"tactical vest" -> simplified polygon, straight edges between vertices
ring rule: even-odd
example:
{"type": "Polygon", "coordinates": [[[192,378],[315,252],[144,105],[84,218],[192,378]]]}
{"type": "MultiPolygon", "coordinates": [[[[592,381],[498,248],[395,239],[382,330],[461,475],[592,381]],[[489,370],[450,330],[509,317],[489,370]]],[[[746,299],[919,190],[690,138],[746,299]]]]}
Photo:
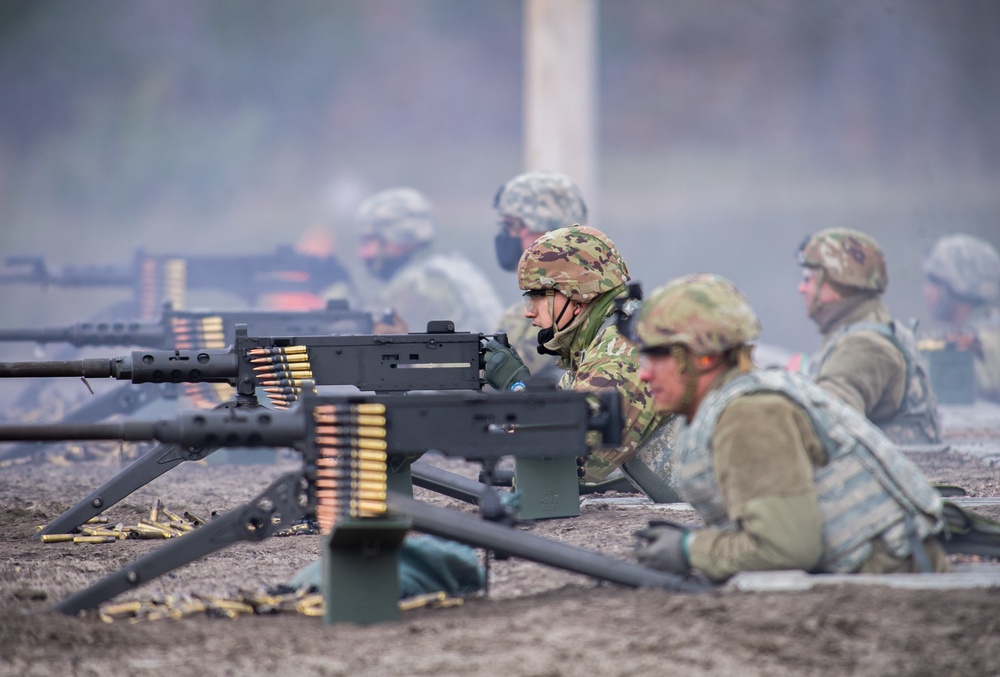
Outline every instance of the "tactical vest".
{"type": "Polygon", "coordinates": [[[874,332],[888,339],[904,357],[906,368],[906,389],[899,409],[890,419],[873,422],[898,444],[935,443],[940,441],[940,427],[936,399],[930,384],[929,371],[924,359],[918,351],[916,337],[912,331],[894,320],[886,324],[871,322],[860,322],[846,325],[833,334],[818,354],[809,359],[807,372],[810,377],[816,379],[829,355],[845,335],[862,331],[874,332]]]}
{"type": "Polygon", "coordinates": [[[708,526],[730,530],[738,529],[726,513],[713,466],[712,438],[720,414],[733,399],[759,392],[780,393],[795,403],[809,416],[813,428],[822,443],[829,462],[814,471],[814,483],[823,520],[823,554],[816,571],[842,573],[856,571],[871,555],[874,540],[879,539],[892,555],[905,560],[925,538],[942,530],[942,500],[911,460],[862,415],[800,374],[774,369],[741,374],[720,389],[710,392],[702,402],[694,421],[680,427],[674,449],[674,483],[681,497],[693,506],[708,526]]]}

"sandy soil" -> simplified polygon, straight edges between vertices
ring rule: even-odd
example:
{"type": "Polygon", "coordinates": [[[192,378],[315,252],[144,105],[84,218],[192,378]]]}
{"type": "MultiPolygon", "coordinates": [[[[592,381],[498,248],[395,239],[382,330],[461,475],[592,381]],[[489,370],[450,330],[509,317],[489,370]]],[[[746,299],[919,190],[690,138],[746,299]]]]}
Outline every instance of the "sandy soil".
{"type": "MultiPolygon", "coordinates": [[[[400,622],[365,626],[327,624],[320,618],[288,613],[222,619],[199,615],[178,620],[102,622],[93,611],[76,619],[53,611],[52,604],[161,545],[162,541],[128,540],[102,545],[44,544],[31,537],[36,527],[52,519],[116,472],[117,466],[92,463],[24,465],[0,468],[0,675],[226,675],[267,674],[326,675],[754,675],[1000,675],[1000,589],[906,590],[867,586],[834,586],[802,592],[738,592],[727,588],[699,595],[628,589],[521,560],[492,561],[489,595],[467,598],[461,606],[404,611],[400,622]]],[[[260,590],[288,580],[301,567],[318,556],[321,536],[297,536],[233,545],[115,599],[146,599],[182,594],[234,595],[241,590],[260,590]]],[[[208,514],[233,509],[257,494],[271,478],[296,467],[293,458],[282,458],[274,465],[183,464],[106,511],[113,521],[135,524],[159,498],[172,510],[208,514]]],[[[624,558],[631,557],[635,531],[653,517],[696,523],[691,511],[597,505],[585,507],[578,518],[538,522],[529,531],[624,558]]],[[[931,480],[961,484],[973,495],[1000,496],[996,469],[971,457],[946,453],[915,456],[931,480]]],[[[469,512],[467,505],[418,489],[416,497],[469,512]]],[[[431,461],[474,477],[475,467],[439,458],[431,461]]],[[[990,507],[980,510],[996,519],[1000,513],[990,507]]],[[[955,561],[968,567],[972,557],[955,561]]]]}

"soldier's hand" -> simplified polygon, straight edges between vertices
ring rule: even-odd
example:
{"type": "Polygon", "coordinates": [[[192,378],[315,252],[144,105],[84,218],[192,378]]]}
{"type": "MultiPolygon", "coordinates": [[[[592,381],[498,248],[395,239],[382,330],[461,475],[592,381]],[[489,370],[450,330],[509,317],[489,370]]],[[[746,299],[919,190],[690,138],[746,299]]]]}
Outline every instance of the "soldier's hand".
{"type": "Polygon", "coordinates": [[[485,380],[496,389],[501,391],[516,390],[522,389],[526,380],[530,377],[530,373],[513,347],[506,346],[495,339],[491,339],[486,343],[484,375],[485,380]]]}
{"type": "Polygon", "coordinates": [[[658,521],[651,521],[648,527],[635,532],[636,536],[643,540],[636,546],[636,556],[639,563],[652,568],[680,575],[687,575],[691,569],[684,540],[689,538],[690,530],[685,527],[673,523],[658,521]]]}

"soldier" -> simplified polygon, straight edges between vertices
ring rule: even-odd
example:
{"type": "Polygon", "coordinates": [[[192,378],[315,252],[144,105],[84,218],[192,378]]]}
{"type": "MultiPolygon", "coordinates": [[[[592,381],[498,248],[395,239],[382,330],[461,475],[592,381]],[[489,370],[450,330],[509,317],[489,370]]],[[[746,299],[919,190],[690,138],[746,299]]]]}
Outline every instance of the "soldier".
{"type": "Polygon", "coordinates": [[[926,305],[934,318],[945,325],[949,335],[971,348],[973,355],[976,395],[1000,401],[1000,310],[996,305],[1000,295],[1000,256],[991,244],[981,239],[963,234],[953,234],[941,238],[934,244],[923,264],[925,279],[923,294],[926,305]]]}
{"type": "Polygon", "coordinates": [[[714,581],[722,581],[739,571],[782,569],[846,573],[879,573],[947,570],[946,556],[935,536],[942,528],[942,500],[914,465],[891,441],[858,412],[799,374],[782,369],[754,370],[750,343],[760,334],[758,317],[734,284],[717,275],[701,274],[679,278],[655,290],[642,304],[630,334],[641,354],[640,379],[650,385],[657,412],[677,414],[681,420],[675,441],[673,478],[677,492],[700,514],[706,527],[699,530],[658,522],[637,534],[646,541],[636,554],[643,564],[683,575],[695,569],[714,581]]]}
{"type": "MultiPolygon", "coordinates": [[[[614,387],[620,391],[623,400],[624,440],[620,449],[593,452],[585,461],[583,482],[601,482],[620,466],[631,482],[656,502],[675,502],[678,498],[669,483],[671,418],[656,415],[648,388],[638,380],[638,355],[615,327],[619,314],[614,301],[627,296],[628,269],[613,242],[603,232],[587,226],[570,226],[545,233],[524,251],[517,266],[518,284],[524,292],[524,315],[539,329],[535,345],[558,358],[558,366],[565,370],[558,387],[589,392],[614,387]]],[[[500,390],[519,389],[530,375],[515,350],[493,341],[486,356],[485,380],[500,390]]],[[[620,312],[628,314],[636,302],[630,301],[620,312]]]]}
{"type": "MultiPolygon", "coordinates": [[[[518,175],[502,185],[496,194],[493,205],[500,217],[500,229],[495,238],[495,251],[498,263],[503,270],[515,272],[522,253],[542,234],[561,227],[573,225],[587,225],[587,209],[580,190],[567,175],[550,172],[529,172],[518,175]]],[[[533,375],[546,374],[557,374],[555,356],[542,354],[536,350],[536,330],[532,329],[531,321],[524,316],[523,304],[519,302],[507,308],[498,324],[498,331],[506,332],[509,342],[517,350],[525,365],[533,375]]]]}
{"type": "Polygon", "coordinates": [[[885,259],[879,244],[867,234],[847,229],[829,229],[806,238],[798,250],[798,261],[805,277],[797,289],[804,299],[809,317],[816,323],[823,335],[823,341],[818,351],[808,359],[804,371],[822,387],[865,415],[897,443],[927,443],[940,441],[937,406],[923,358],[917,349],[913,331],[891,317],[880,297],[888,283],[885,259]]]}
{"type": "Polygon", "coordinates": [[[494,328],[502,312],[502,304],[494,288],[477,267],[458,253],[435,254],[430,251],[435,234],[436,222],[430,202],[419,192],[410,188],[398,188],[379,192],[362,203],[357,212],[356,220],[361,230],[361,241],[357,253],[371,275],[384,283],[378,294],[378,301],[385,308],[394,309],[396,322],[378,329],[379,333],[387,332],[424,331],[429,320],[453,320],[458,331],[487,332],[494,328]]]}

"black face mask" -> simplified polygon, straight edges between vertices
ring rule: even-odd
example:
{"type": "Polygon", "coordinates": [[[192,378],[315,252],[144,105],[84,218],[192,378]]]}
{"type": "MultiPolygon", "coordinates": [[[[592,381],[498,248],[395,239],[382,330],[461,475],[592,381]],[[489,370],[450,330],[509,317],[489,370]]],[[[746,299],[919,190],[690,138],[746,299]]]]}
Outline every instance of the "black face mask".
{"type": "Polygon", "coordinates": [[[569,307],[569,303],[567,303],[562,310],[551,326],[539,330],[537,337],[538,345],[536,349],[539,354],[544,355],[560,356],[560,353],[543,345],[554,339],[555,335],[556,327],[569,307]]]}
{"type": "Polygon", "coordinates": [[[543,329],[540,329],[537,335],[538,346],[535,348],[540,355],[551,355],[558,356],[559,352],[547,348],[544,344],[550,341],[554,338],[555,330],[554,325],[543,329]]]}
{"type": "Polygon", "coordinates": [[[495,251],[498,264],[504,270],[512,272],[516,270],[517,265],[523,252],[520,236],[511,235],[504,229],[499,232],[495,237],[495,251]]]}

